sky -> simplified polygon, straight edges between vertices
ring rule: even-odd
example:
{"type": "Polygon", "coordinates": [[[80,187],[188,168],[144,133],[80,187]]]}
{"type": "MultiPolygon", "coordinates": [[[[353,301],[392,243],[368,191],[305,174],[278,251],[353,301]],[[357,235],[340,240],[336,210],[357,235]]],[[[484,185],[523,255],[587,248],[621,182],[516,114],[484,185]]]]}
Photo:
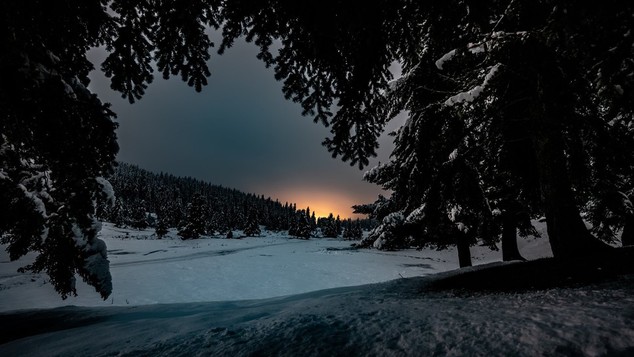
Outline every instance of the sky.
{"type": "MultiPolygon", "coordinates": [[[[154,72],[154,80],[140,101],[131,104],[109,88],[109,80],[99,71],[93,71],[90,89],[97,93],[102,101],[111,103],[119,124],[117,132],[120,149],[117,159],[151,171],[197,178],[211,183],[277,199],[281,202],[297,203],[298,208],[310,207],[319,216],[325,216],[331,212],[342,217],[360,217],[352,213],[351,205],[373,202],[382,191],[378,186],[362,181],[364,171],[332,157],[321,143],[329,134],[328,129],[301,115],[301,105],[283,99],[282,83],[275,80],[273,70],[267,68],[256,58],[257,50],[255,45],[240,40],[221,56],[213,53],[209,64],[212,73],[208,85],[199,93],[181,81],[180,77],[164,80],[159,72],[154,72]]],[[[387,160],[393,147],[390,136],[384,135],[380,140],[379,156],[370,162],[370,167],[387,160]]],[[[106,56],[103,50],[95,49],[88,55],[98,69],[106,56]]]]}

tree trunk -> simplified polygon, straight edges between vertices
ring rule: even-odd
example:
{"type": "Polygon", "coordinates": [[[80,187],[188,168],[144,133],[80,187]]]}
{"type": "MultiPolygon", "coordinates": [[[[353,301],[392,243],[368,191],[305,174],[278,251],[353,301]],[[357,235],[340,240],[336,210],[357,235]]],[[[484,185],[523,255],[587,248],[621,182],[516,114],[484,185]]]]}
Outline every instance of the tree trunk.
{"type": "Polygon", "coordinates": [[[470,253],[470,246],[466,236],[461,233],[456,234],[456,243],[458,252],[459,264],[460,268],[472,266],[472,263],[470,253]]]}
{"type": "Polygon", "coordinates": [[[515,215],[511,212],[504,212],[502,218],[502,247],[503,261],[526,260],[521,255],[518,248],[517,241],[517,221],[515,215]]]}
{"type": "Polygon", "coordinates": [[[542,196],[547,223],[547,230],[552,251],[555,258],[568,259],[604,251],[610,248],[591,235],[587,229],[580,215],[574,199],[572,188],[568,174],[561,133],[557,125],[547,118],[541,118],[538,122],[538,128],[533,139],[542,196]]]}
{"type": "Polygon", "coordinates": [[[628,216],[625,223],[622,233],[621,237],[622,245],[625,246],[634,246],[634,216],[628,216]]]}

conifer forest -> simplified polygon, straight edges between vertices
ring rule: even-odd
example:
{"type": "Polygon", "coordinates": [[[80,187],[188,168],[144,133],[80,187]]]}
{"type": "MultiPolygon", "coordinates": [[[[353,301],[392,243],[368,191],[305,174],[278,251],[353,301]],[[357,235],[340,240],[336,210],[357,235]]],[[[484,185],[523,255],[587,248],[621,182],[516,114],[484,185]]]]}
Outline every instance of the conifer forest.
{"type": "MultiPolygon", "coordinates": [[[[503,0],[250,1],[228,0],[86,0],[82,1],[4,0],[0,5],[0,301],[0,356],[43,355],[38,346],[51,346],[50,355],[546,355],[626,356],[634,351],[634,1],[579,2],[503,0]],[[104,78],[107,87],[132,107],[178,80],[199,97],[214,83],[214,61],[244,45],[256,51],[257,67],[280,85],[277,94],[302,114],[293,120],[314,122],[310,130],[326,130],[320,151],[359,172],[359,184],[370,184],[381,192],[374,201],[355,203],[353,216],[317,211],[317,206],[284,201],[267,192],[246,192],[209,180],[146,170],[143,164],[120,162],[120,134],[125,121],[97,89],[95,72],[104,78]],[[375,159],[386,136],[392,144],[387,161],[375,159]],[[144,320],[154,321],[162,333],[134,330],[144,320]],[[104,54],[97,62],[90,51],[104,54]],[[117,321],[119,329],[103,322],[117,321]]],[[[217,131],[235,141],[236,154],[265,142],[274,120],[264,115],[258,138],[217,131]]],[[[293,170],[315,170],[305,190],[326,177],[323,168],[307,161],[293,170]]],[[[247,108],[262,99],[244,95],[234,106],[247,108]]],[[[212,169],[223,172],[245,164],[233,159],[212,169]]],[[[293,152],[291,131],[281,153],[293,152]]],[[[351,193],[343,189],[333,194],[338,200],[351,193]]],[[[333,196],[313,191],[313,199],[333,196]]],[[[176,128],[190,124],[183,115],[176,128]]],[[[211,118],[208,108],[196,115],[211,118]]],[[[226,112],[213,120],[230,120],[226,112]]],[[[134,135],[142,143],[146,131],[134,135]]]]}

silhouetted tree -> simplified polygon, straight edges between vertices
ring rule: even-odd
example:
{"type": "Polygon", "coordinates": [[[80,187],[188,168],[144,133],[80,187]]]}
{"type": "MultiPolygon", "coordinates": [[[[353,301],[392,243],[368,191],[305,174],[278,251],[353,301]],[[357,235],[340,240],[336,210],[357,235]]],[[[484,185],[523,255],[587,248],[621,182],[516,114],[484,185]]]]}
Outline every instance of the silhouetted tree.
{"type": "Polygon", "coordinates": [[[311,237],[312,233],[312,229],[310,223],[304,210],[300,210],[295,214],[295,218],[291,224],[289,231],[289,235],[299,238],[307,239],[311,237]]]}
{"type": "Polygon", "coordinates": [[[322,234],[324,237],[335,238],[338,236],[337,227],[335,219],[333,214],[331,212],[328,217],[324,219],[321,220],[321,230],[322,234]]]}
{"type": "Polygon", "coordinates": [[[360,9],[352,3],[331,2],[299,7],[280,1],[246,7],[239,3],[226,4],[226,29],[222,49],[244,32],[261,47],[260,57],[276,70],[276,77],[284,82],[284,94],[303,106],[304,113],[329,126],[333,135],[324,142],[333,155],[363,167],[375,151],[377,140],[387,122],[404,109],[410,114],[407,123],[395,133],[396,148],[391,161],[376,170],[388,172],[386,181],[373,181],[395,192],[391,199],[392,212],[403,212],[405,220],[416,210],[424,211],[420,221],[405,224],[421,228],[417,234],[433,237],[422,229],[444,227],[446,235],[467,247],[477,238],[494,242],[503,226],[493,213],[499,209],[509,231],[518,215],[504,208],[519,203],[521,216],[546,215],[550,243],[555,257],[566,258],[608,250],[588,232],[579,214],[585,203],[592,204],[597,233],[603,225],[625,227],[631,216],[618,208],[627,206],[626,201],[606,202],[604,192],[631,192],[632,149],[628,144],[632,137],[633,67],[630,60],[633,37],[629,35],[632,6],[616,0],[591,4],[563,4],[548,0],[530,3],[489,1],[481,3],[458,0],[441,2],[377,1],[360,9]],[[458,220],[431,228],[426,222],[441,221],[459,206],[458,220]],[[403,77],[391,82],[390,65],[396,60],[402,65],[403,77]],[[491,205],[490,189],[504,194],[491,205]],[[269,49],[274,38],[283,45],[274,53],[269,49]],[[524,163],[525,168],[519,171],[508,162],[524,163]],[[495,181],[502,174],[511,181],[495,181]],[[430,208],[429,199],[441,206],[430,208]],[[429,174],[429,179],[422,184],[419,179],[429,174]]]}

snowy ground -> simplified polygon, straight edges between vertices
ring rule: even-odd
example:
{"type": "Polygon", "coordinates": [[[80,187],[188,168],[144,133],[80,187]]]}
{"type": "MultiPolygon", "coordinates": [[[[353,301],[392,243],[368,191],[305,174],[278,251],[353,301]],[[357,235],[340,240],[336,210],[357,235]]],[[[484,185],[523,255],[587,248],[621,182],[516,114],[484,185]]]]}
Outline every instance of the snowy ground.
{"type": "MultiPolygon", "coordinates": [[[[421,290],[439,275],[424,276],[456,268],[456,251],[416,251],[380,252],[373,250],[348,251],[349,243],[331,239],[296,240],[277,235],[237,240],[211,239],[184,242],[177,239],[155,240],[149,233],[120,230],[105,224],[103,238],[108,245],[115,290],[113,298],[103,302],[86,285],[79,288],[80,297],[61,301],[42,275],[14,273],[17,265],[0,254],[0,352],[0,356],[200,356],[285,355],[289,356],[334,355],[382,356],[419,355],[456,356],[468,355],[561,356],[627,356],[634,355],[634,278],[630,277],[598,285],[523,293],[465,294],[421,290]],[[69,305],[52,309],[17,310],[69,305]]],[[[547,238],[520,240],[522,253],[531,259],[549,254],[547,238]]],[[[499,261],[500,253],[474,246],[472,253],[476,264],[499,261]]]]}
{"type": "MultiPolygon", "coordinates": [[[[173,303],[223,301],[277,297],[331,288],[382,282],[400,278],[428,275],[458,268],[456,250],[437,251],[433,250],[386,252],[374,250],[350,250],[351,242],[338,239],[321,239],[299,240],[282,235],[264,232],[263,236],[238,239],[209,238],[183,241],[172,232],[166,239],[156,240],[152,230],[140,231],[117,228],[106,222],[100,235],[107,245],[113,280],[113,295],[106,301],[102,301],[96,292],[78,279],[77,287],[79,296],[61,300],[50,284],[45,274],[21,274],[16,272],[18,268],[30,262],[33,256],[11,263],[6,252],[0,245],[0,311],[20,309],[57,307],[69,305],[84,306],[141,305],[161,303],[173,303]]],[[[550,254],[547,239],[534,239],[520,241],[527,258],[536,258],[550,254]]],[[[473,247],[472,252],[475,265],[501,260],[501,254],[484,247],[473,247]]]]}

